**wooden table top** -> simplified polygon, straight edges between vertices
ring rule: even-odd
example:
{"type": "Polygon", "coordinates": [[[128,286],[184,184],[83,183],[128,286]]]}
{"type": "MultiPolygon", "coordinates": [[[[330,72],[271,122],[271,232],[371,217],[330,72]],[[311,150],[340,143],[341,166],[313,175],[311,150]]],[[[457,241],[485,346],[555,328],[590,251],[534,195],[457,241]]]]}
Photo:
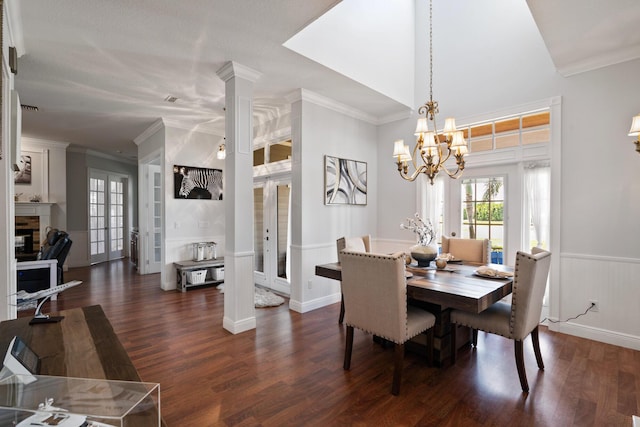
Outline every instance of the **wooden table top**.
{"type": "Polygon", "coordinates": [[[60,322],[29,325],[30,317],[26,317],[0,322],[0,350],[5,354],[12,338],[18,336],[38,355],[41,361],[39,374],[46,375],[115,380],[141,381],[136,369],[113,329],[100,305],[60,311],[58,314],[65,317],[60,322]]]}
{"type": "MultiPolygon", "coordinates": [[[[40,358],[40,375],[142,382],[140,376],[113,329],[101,306],[96,305],[87,307],[63,310],[55,314],[65,316],[60,322],[29,325],[31,316],[0,322],[0,351],[6,352],[13,337],[18,335],[40,358]]],[[[158,426],[157,409],[142,405],[138,412],[129,413],[127,420],[137,426],[158,426]]],[[[164,420],[160,419],[160,426],[166,427],[164,420]]]]}
{"type": "MultiPolygon", "coordinates": [[[[407,291],[408,297],[417,300],[439,305],[443,308],[453,308],[478,313],[484,310],[512,292],[513,279],[492,279],[475,276],[474,272],[480,264],[455,264],[451,263],[443,270],[418,268],[414,266],[408,266],[406,270],[411,272],[415,275],[407,281],[407,291]]],[[[341,280],[341,267],[339,263],[331,263],[316,266],[316,275],[336,280],[341,280]]],[[[490,267],[502,271],[513,271],[513,269],[503,265],[489,264],[490,267]]]]}

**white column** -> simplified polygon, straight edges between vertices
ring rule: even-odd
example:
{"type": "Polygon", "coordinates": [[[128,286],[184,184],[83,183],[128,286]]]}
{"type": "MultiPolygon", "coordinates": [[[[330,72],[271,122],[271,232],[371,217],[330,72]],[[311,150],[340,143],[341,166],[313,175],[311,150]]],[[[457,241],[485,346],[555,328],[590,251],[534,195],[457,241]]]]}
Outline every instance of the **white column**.
{"type": "Polygon", "coordinates": [[[261,76],[258,72],[234,62],[228,62],[216,73],[225,83],[225,94],[226,116],[225,122],[226,150],[224,185],[225,213],[225,279],[223,328],[235,334],[256,328],[254,297],[254,285],[253,272],[254,268],[253,169],[253,83],[261,76]]]}

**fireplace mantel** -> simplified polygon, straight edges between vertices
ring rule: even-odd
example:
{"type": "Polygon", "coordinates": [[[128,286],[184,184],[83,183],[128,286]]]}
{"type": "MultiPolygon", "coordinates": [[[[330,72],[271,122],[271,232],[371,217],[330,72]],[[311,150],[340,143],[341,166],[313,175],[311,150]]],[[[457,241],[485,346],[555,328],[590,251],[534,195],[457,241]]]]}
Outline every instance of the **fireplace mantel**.
{"type": "Polygon", "coordinates": [[[39,216],[39,224],[40,240],[46,236],[46,228],[51,225],[51,208],[56,203],[40,202],[15,202],[15,217],[28,216],[39,216]]]}

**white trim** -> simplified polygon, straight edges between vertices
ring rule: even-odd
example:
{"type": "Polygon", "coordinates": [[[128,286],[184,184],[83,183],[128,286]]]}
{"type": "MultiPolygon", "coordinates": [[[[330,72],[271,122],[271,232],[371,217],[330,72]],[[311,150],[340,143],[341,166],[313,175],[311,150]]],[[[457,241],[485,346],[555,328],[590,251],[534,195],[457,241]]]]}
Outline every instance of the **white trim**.
{"type": "Polygon", "coordinates": [[[640,259],[636,258],[617,257],[597,255],[588,254],[568,253],[564,252],[559,255],[563,259],[576,259],[589,260],[609,262],[614,262],[631,263],[640,264],[640,259]]]}
{"type": "Polygon", "coordinates": [[[378,125],[379,121],[378,118],[362,111],[341,103],[339,102],[306,89],[300,88],[286,96],[286,100],[291,103],[302,100],[337,112],[353,118],[367,122],[374,125],[378,125]]]}
{"type": "Polygon", "coordinates": [[[290,299],[289,305],[289,309],[300,313],[304,313],[320,308],[330,305],[334,304],[341,301],[341,292],[336,293],[319,298],[301,303],[301,302],[296,300],[290,299]]]}
{"type": "Polygon", "coordinates": [[[252,257],[256,254],[255,253],[254,251],[246,251],[242,252],[226,252],[225,255],[226,258],[230,258],[232,257],[237,258],[252,257]]]}
{"type": "Polygon", "coordinates": [[[216,75],[222,79],[225,83],[229,80],[234,77],[238,77],[249,81],[255,83],[263,74],[253,69],[233,61],[229,61],[216,71],[216,75]]]}
{"type": "Polygon", "coordinates": [[[34,147],[44,149],[60,149],[64,150],[68,149],[68,151],[73,151],[69,147],[71,143],[58,141],[40,139],[24,136],[20,139],[22,139],[22,144],[26,144],[30,147],[34,147]]]}
{"type": "Polygon", "coordinates": [[[132,140],[138,147],[142,143],[161,130],[162,130],[165,125],[162,118],[157,120],[140,134],[132,140]]]}
{"type": "MultiPolygon", "coordinates": [[[[640,350],[640,337],[608,330],[593,327],[574,323],[552,323],[548,325],[550,331],[558,332],[593,340],[636,350],[640,350]]],[[[558,319],[550,317],[553,321],[558,319]]]]}
{"type": "Polygon", "coordinates": [[[406,111],[398,112],[400,113],[395,113],[379,118],[377,124],[380,125],[386,124],[398,121],[403,120],[411,119],[413,115],[414,111],[411,109],[407,109],[406,111]]]}
{"type": "Polygon", "coordinates": [[[256,320],[255,316],[248,318],[235,322],[227,317],[223,317],[223,328],[232,333],[233,334],[238,334],[246,331],[251,330],[256,328],[256,320]]]}
{"type": "Polygon", "coordinates": [[[457,125],[458,128],[472,126],[489,121],[494,121],[516,116],[518,116],[535,111],[549,109],[551,106],[560,104],[561,97],[558,96],[553,97],[521,104],[481,114],[462,117],[456,120],[457,123],[462,123],[462,125],[457,125]]]}

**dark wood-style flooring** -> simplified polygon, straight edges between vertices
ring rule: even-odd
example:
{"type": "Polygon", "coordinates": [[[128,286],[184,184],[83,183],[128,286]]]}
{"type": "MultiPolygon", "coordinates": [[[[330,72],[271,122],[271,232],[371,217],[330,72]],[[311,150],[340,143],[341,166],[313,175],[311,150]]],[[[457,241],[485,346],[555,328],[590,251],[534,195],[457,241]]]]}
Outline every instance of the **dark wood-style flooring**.
{"type": "Polygon", "coordinates": [[[162,416],[169,427],[198,426],[602,426],[631,426],[631,414],[640,414],[640,352],[549,331],[544,326],[539,333],[546,370],[538,371],[529,338],[525,344],[525,358],[531,393],[522,394],[515,366],[512,341],[480,332],[477,349],[465,348],[460,351],[456,365],[443,368],[427,366],[423,358],[407,352],[400,396],[390,395],[393,350],[374,343],[370,336],[356,330],[351,371],[342,370],[345,328],[337,323],[339,303],[301,315],[289,310],[286,304],[276,308],[256,309],[257,329],[234,336],[222,328],[223,294],[213,287],[192,289],[185,293],[160,290],[159,275],[138,276],[127,259],[87,268],[69,269],[64,280],[80,279],[85,283],[61,293],[57,302],[46,303],[45,312],[97,304],[101,305],[144,381],[161,383],[162,416]]]}

